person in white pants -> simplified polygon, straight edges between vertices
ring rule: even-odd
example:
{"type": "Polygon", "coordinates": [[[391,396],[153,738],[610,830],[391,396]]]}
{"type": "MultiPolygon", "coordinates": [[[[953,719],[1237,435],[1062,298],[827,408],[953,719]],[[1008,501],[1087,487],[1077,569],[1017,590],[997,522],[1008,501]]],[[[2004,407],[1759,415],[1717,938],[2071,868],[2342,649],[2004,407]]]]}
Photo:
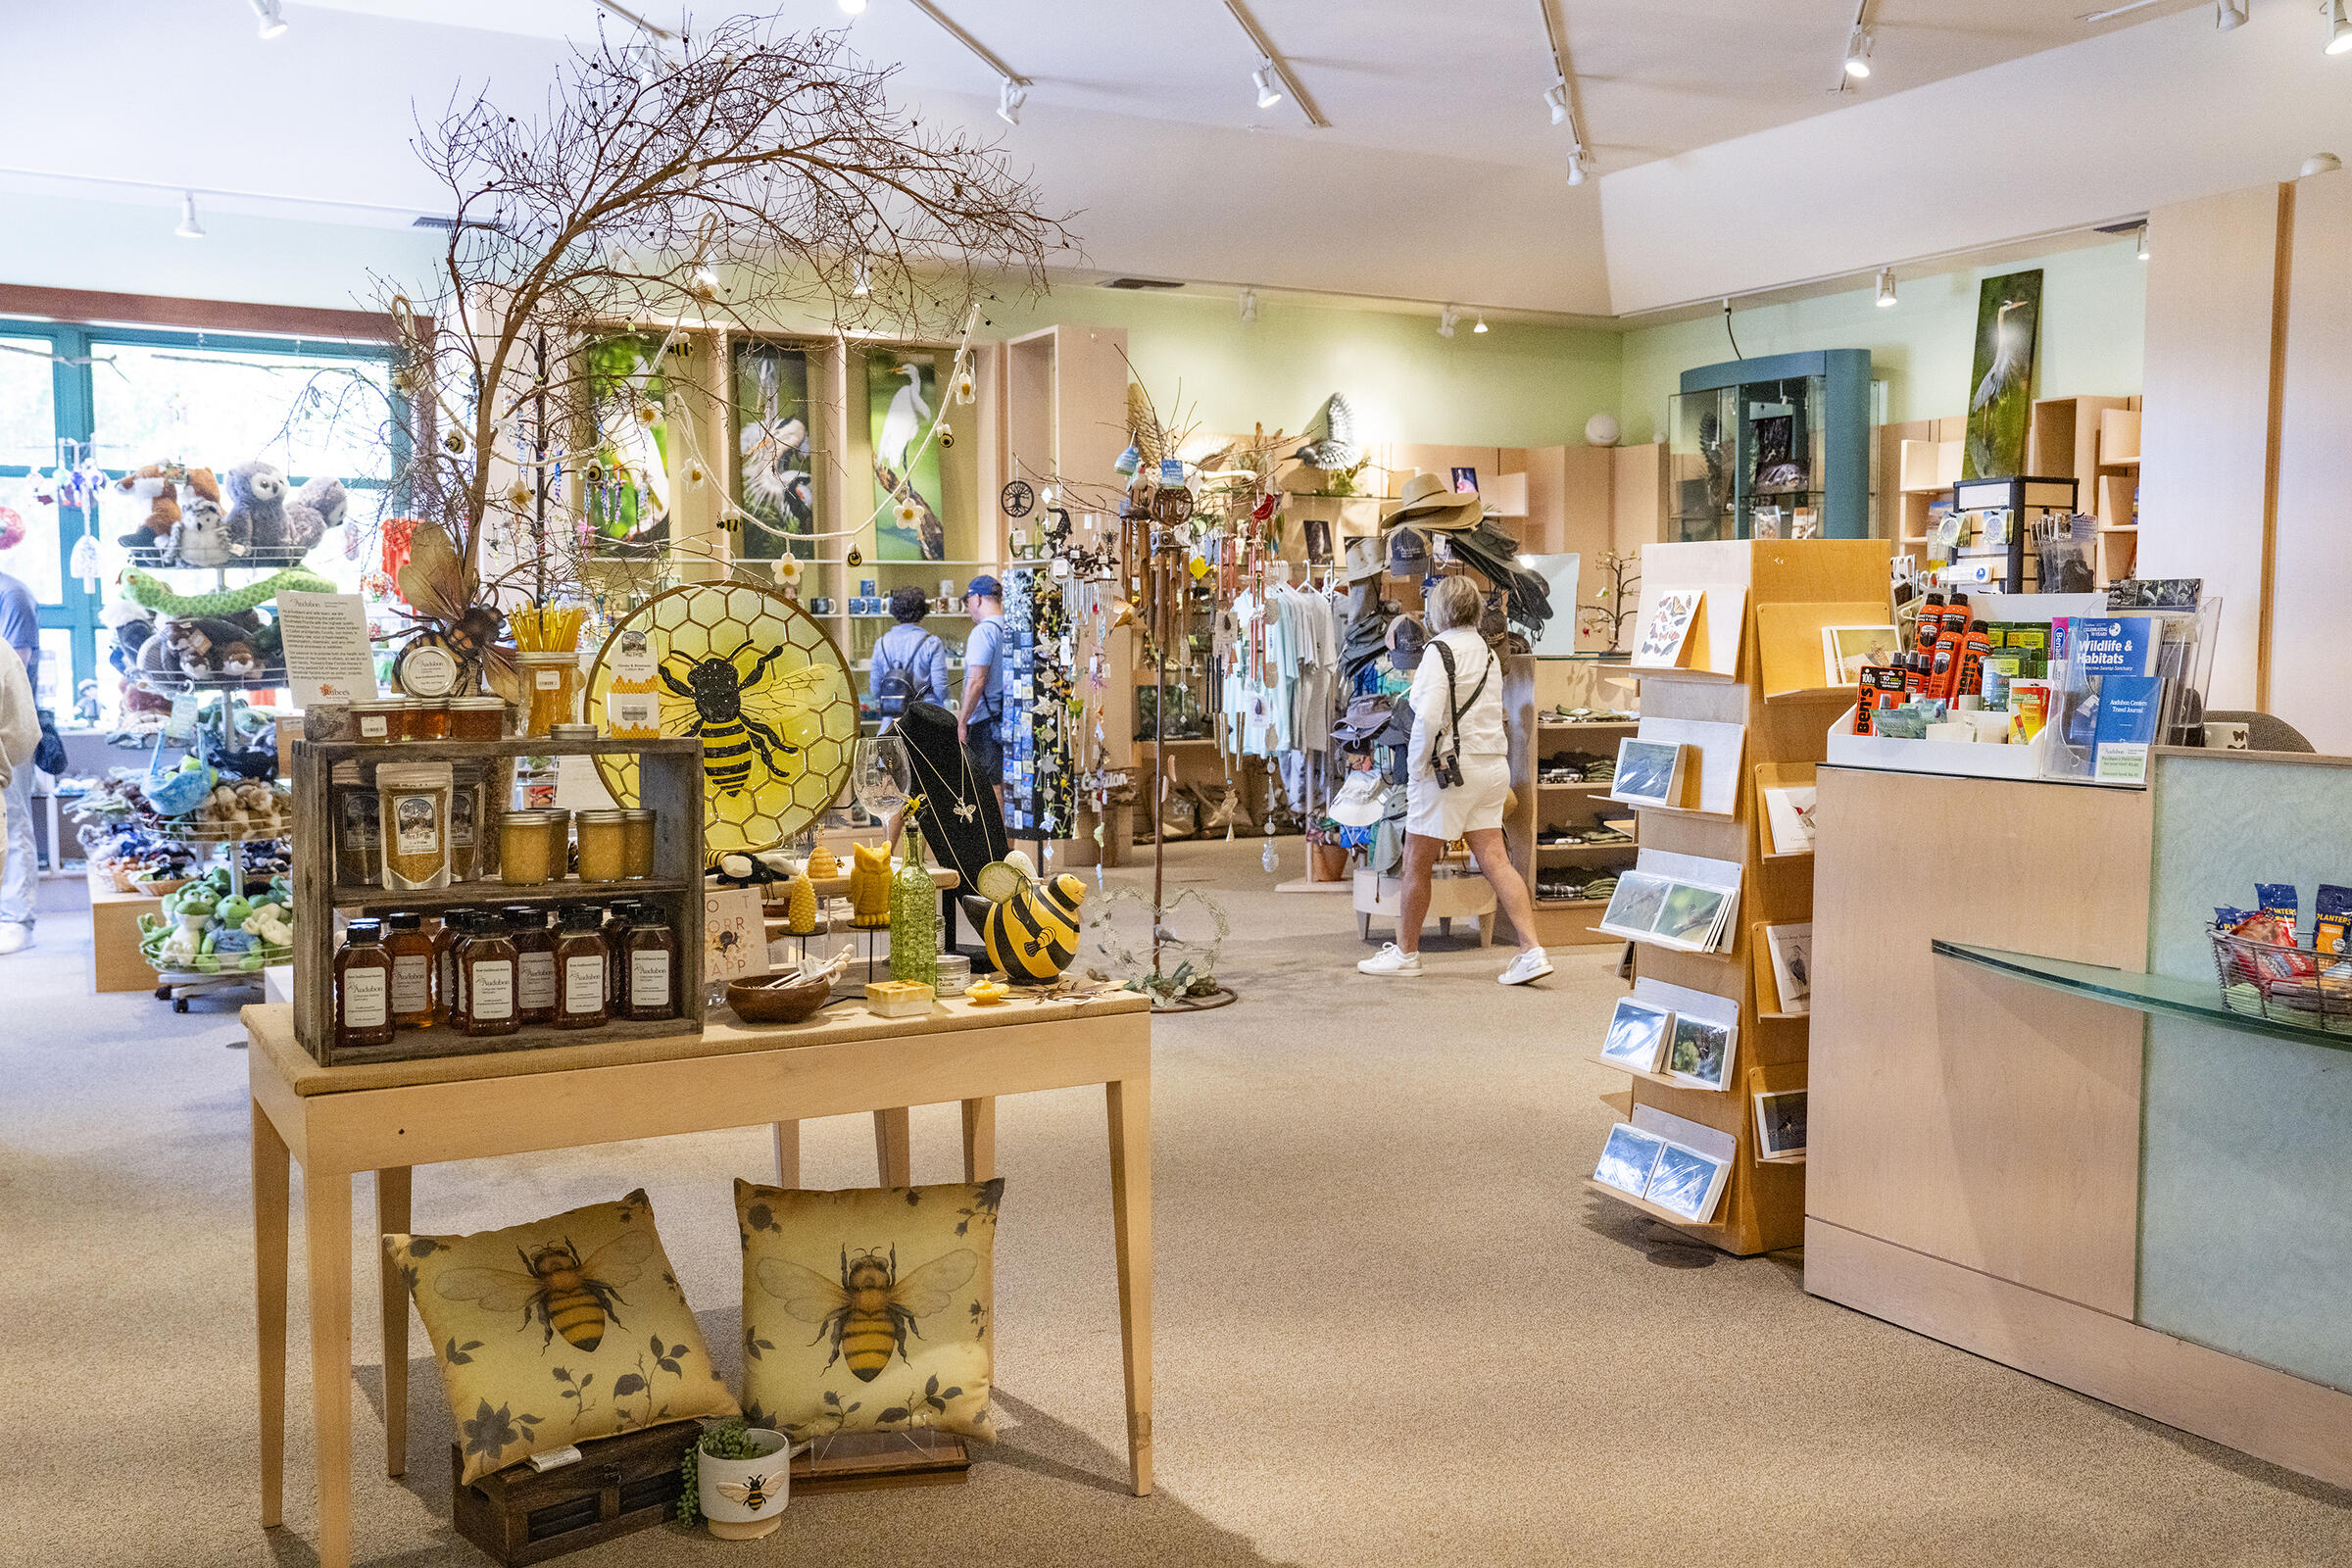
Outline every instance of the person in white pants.
{"type": "Polygon", "coordinates": [[[20,951],[30,942],[37,866],[29,796],[35,772],[32,760],[40,736],[32,690],[23,659],[6,642],[0,642],[0,956],[20,951]]]}

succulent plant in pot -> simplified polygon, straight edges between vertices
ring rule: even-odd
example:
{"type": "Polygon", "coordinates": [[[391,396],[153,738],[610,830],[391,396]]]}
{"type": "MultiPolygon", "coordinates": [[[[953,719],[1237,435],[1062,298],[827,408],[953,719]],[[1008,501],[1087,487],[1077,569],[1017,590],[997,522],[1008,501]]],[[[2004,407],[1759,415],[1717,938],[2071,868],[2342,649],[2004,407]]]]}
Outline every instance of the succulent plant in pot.
{"type": "Polygon", "coordinates": [[[707,1426],[700,1440],[681,1458],[682,1485],[678,1507],[680,1522],[691,1525],[699,1515],[719,1539],[748,1540],[767,1536],[777,1528],[789,1494],[789,1469],[794,1446],[784,1433],[752,1426],[738,1415],[707,1426]]]}

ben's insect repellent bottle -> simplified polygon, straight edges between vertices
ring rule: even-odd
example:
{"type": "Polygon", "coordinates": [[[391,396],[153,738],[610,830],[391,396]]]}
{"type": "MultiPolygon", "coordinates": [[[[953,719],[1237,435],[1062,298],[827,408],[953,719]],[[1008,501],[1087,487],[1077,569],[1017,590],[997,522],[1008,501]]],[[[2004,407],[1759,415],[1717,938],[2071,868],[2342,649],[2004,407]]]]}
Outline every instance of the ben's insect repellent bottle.
{"type": "Polygon", "coordinates": [[[1923,693],[1931,699],[1950,700],[1956,693],[1965,631],[1947,627],[1936,643],[1929,675],[1923,686],[1923,693]]]}
{"type": "Polygon", "coordinates": [[[1932,650],[1941,631],[1943,610],[1945,602],[1943,593],[1933,592],[1927,595],[1914,622],[1913,651],[1924,649],[1932,650]]]}
{"type": "Polygon", "coordinates": [[[1980,695],[1982,691],[1984,660],[1990,647],[1987,622],[1980,619],[1972,621],[1963,643],[1959,680],[1957,691],[1959,695],[1980,695]]]}
{"type": "Polygon", "coordinates": [[[1956,590],[1951,593],[1943,614],[1939,636],[1957,633],[1964,636],[1972,618],[1969,612],[1967,595],[1956,590]]]}
{"type": "Polygon", "coordinates": [[[1876,707],[1877,680],[1881,665],[1866,664],[1859,670],[1858,693],[1852,733],[1858,736],[1873,734],[1872,715],[1876,707]]]}

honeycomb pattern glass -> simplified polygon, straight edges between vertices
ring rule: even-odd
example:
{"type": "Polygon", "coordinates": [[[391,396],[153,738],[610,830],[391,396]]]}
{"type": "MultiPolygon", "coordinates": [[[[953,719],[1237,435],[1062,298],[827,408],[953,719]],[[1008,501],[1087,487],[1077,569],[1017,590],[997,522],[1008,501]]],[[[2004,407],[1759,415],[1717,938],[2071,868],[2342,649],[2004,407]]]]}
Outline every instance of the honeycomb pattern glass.
{"type": "MultiPolygon", "coordinates": [[[[740,583],[684,585],[651,599],[614,627],[590,672],[588,712],[598,714],[611,680],[610,660],[624,630],[642,631],[662,672],[659,697],[663,735],[703,738],[707,855],[770,848],[798,834],[838,800],[849,780],[858,732],[857,702],[846,662],[830,636],[794,600],[761,585],[740,583]]],[[[626,808],[639,805],[637,761],[632,756],[599,756],[597,765],[609,790],[626,808]]]]}

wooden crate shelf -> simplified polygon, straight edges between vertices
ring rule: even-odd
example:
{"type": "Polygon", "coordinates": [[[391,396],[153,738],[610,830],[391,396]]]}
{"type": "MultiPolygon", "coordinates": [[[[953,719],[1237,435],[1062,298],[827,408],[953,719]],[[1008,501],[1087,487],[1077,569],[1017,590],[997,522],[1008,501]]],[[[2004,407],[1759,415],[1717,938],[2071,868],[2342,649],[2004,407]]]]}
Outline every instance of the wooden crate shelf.
{"type": "MultiPolygon", "coordinates": [[[[703,945],[704,788],[700,739],[625,741],[601,738],[556,742],[545,738],[384,744],[294,742],[293,749],[294,1010],[297,1041],[321,1065],[353,1060],[389,1061],[528,1050],[608,1039],[638,1039],[701,1034],[705,1013],[701,969],[703,945]],[[514,904],[599,904],[626,897],[663,906],[675,943],[673,985],[679,1012],[666,1020],[614,1020],[596,1029],[564,1030],[528,1025],[510,1035],[467,1037],[443,1028],[400,1032],[389,1046],[353,1053],[337,1052],[333,1044],[332,963],[336,933],[333,911],[434,911],[514,904]],[[562,881],[529,886],[478,880],[439,889],[403,892],[335,882],[328,780],[340,762],[491,764],[520,757],[631,755],[639,760],[639,804],[656,810],[655,877],[613,882],[562,881]]],[[[506,803],[494,799],[482,831],[493,835],[506,803]]]]}

